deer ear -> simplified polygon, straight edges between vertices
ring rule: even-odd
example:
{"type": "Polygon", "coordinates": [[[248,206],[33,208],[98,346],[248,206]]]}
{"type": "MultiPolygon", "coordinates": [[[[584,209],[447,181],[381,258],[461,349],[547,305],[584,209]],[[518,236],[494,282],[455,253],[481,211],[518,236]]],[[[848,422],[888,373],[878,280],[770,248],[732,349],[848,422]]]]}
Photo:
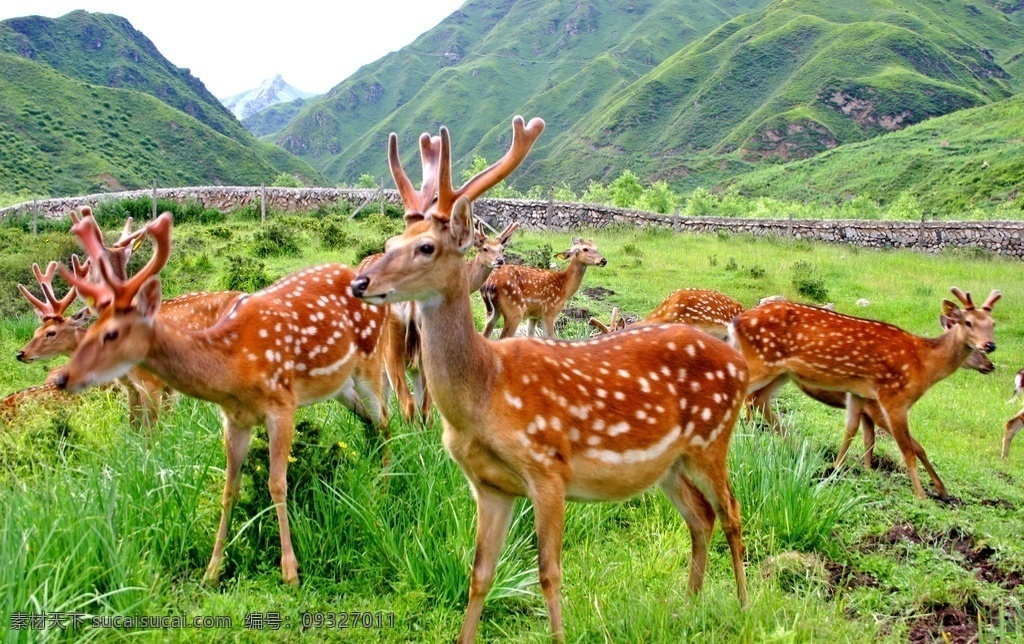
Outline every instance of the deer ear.
{"type": "Polygon", "coordinates": [[[456,246],[456,250],[461,254],[465,254],[473,244],[475,234],[473,222],[472,209],[469,199],[463,196],[458,199],[453,206],[449,222],[451,233],[456,246]]]}
{"type": "Polygon", "coordinates": [[[940,315],[940,324],[945,331],[958,323],[963,318],[963,312],[956,304],[949,300],[944,299],[942,303],[942,312],[940,315]]]}
{"type": "Polygon", "coordinates": [[[570,255],[568,251],[561,251],[554,254],[553,257],[557,259],[561,259],[565,260],[568,259],[570,255]]]}
{"type": "Polygon", "coordinates": [[[86,327],[93,319],[93,313],[91,309],[87,307],[83,307],[68,319],[73,327],[77,329],[86,327]]]}
{"type": "Polygon", "coordinates": [[[151,319],[155,316],[161,305],[161,284],[158,277],[154,276],[146,281],[140,289],[136,296],[136,308],[143,318],[151,319]]]}

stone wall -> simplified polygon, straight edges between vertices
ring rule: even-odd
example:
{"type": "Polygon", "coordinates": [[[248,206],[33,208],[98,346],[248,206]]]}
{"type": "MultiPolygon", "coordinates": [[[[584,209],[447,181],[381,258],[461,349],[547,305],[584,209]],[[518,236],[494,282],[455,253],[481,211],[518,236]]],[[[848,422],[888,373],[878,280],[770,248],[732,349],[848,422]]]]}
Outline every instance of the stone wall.
{"type": "MultiPolygon", "coordinates": [[[[565,231],[614,225],[667,227],[683,232],[769,235],[834,243],[846,243],[868,248],[916,248],[935,253],[945,248],[977,247],[994,253],[1024,259],[1024,222],[1006,221],[960,222],[890,222],[857,220],[751,219],[668,216],[598,205],[528,200],[478,199],[474,206],[476,214],[497,229],[514,220],[527,228],[565,231]]],[[[397,191],[366,189],[226,187],[194,187],[156,190],[157,198],[184,202],[191,201],[226,212],[242,206],[259,203],[264,194],[268,209],[282,211],[303,211],[345,200],[357,203],[383,198],[392,203],[399,203],[397,191]]],[[[60,218],[81,205],[95,206],[104,200],[152,196],[152,190],[127,191],[25,203],[0,210],[0,218],[16,213],[30,213],[37,208],[41,217],[60,218]]]]}

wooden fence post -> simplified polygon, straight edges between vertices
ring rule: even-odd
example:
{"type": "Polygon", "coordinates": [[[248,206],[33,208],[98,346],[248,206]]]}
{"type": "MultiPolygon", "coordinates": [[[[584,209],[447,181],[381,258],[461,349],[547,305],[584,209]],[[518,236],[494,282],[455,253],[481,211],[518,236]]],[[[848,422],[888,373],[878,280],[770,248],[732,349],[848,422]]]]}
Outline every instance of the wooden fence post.
{"type": "Polygon", "coordinates": [[[673,227],[674,233],[678,233],[680,229],[680,209],[677,203],[674,209],[673,216],[673,227]]]}
{"type": "Polygon", "coordinates": [[[554,211],[554,206],[553,191],[549,190],[548,202],[546,215],[545,222],[546,227],[550,228],[552,224],[554,211]]]}
{"type": "Polygon", "coordinates": [[[154,178],[152,182],[152,195],[151,199],[152,203],[152,218],[154,221],[157,217],[158,206],[157,205],[157,180],[154,178]]]}
{"type": "Polygon", "coordinates": [[[917,245],[920,250],[924,250],[924,245],[925,223],[926,213],[922,212],[921,216],[921,220],[919,230],[918,244],[917,245]]]}
{"type": "Polygon", "coordinates": [[[34,198],[33,201],[33,236],[38,236],[38,215],[39,213],[38,200],[34,198]]]}
{"type": "Polygon", "coordinates": [[[792,240],[793,237],[793,214],[791,210],[788,214],[787,231],[787,237],[792,240]]]}
{"type": "Polygon", "coordinates": [[[266,196],[265,183],[261,183],[260,199],[261,201],[261,223],[265,223],[266,219],[266,196]]]}

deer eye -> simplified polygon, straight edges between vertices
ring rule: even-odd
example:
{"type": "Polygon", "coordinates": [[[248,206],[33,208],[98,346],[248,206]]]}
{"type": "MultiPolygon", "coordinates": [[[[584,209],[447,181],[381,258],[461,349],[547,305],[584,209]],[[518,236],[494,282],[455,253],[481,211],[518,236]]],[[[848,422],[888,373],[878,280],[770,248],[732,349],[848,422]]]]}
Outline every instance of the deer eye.
{"type": "Polygon", "coordinates": [[[56,336],[56,332],[55,330],[51,330],[46,333],[46,337],[52,337],[56,336]]]}
{"type": "Polygon", "coordinates": [[[421,253],[428,256],[433,254],[435,250],[435,246],[430,243],[424,243],[419,246],[417,250],[421,253]]]}
{"type": "Polygon", "coordinates": [[[115,329],[109,331],[104,334],[103,338],[104,342],[108,342],[113,341],[117,339],[119,335],[118,331],[115,329]]]}
{"type": "Polygon", "coordinates": [[[965,325],[969,328],[973,328],[973,324],[970,320],[966,320],[968,321],[965,321],[965,325]]]}

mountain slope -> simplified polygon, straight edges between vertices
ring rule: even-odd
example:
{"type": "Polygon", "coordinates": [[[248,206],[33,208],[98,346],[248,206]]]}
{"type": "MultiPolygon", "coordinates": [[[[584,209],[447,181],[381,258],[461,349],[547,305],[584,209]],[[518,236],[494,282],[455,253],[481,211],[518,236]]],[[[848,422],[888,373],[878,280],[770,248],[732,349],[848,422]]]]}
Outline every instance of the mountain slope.
{"type": "Polygon", "coordinates": [[[288,102],[276,103],[244,119],[242,123],[245,128],[256,137],[266,137],[271,138],[286,127],[310,102],[306,99],[296,99],[288,102]]]}
{"type": "Polygon", "coordinates": [[[932,119],[897,132],[841,147],[803,161],[760,169],[725,182],[724,186],[748,196],[766,196],[808,203],[836,204],[853,197],[864,198],[888,205],[906,194],[920,205],[920,212],[954,218],[975,207],[996,208],[1006,219],[1019,219],[1024,213],[1024,96],[1016,96],[1006,100],[932,119]]]}
{"type": "MultiPolygon", "coordinates": [[[[473,0],[405,48],[363,68],[304,110],[274,141],[318,167],[334,180],[354,178],[365,172],[385,176],[385,143],[389,131],[398,131],[402,150],[414,150],[417,136],[444,123],[455,133],[456,166],[480,155],[493,159],[502,153],[509,136],[511,115],[521,111],[528,116],[543,115],[549,126],[536,153],[567,132],[595,106],[637,79],[671,54],[736,15],[765,5],[767,0],[648,0],[641,2],[593,0],[566,3],[543,0],[473,0]]],[[[517,173],[517,179],[529,184],[529,174],[517,173]]]]}
{"type": "Polygon", "coordinates": [[[279,172],[276,166],[291,165],[286,152],[255,141],[248,147],[142,92],[95,86],[65,76],[45,65],[0,52],[0,176],[0,190],[58,195],[81,194],[112,189],[148,187],[155,178],[162,185],[254,185],[272,180],[279,172]]]}
{"type": "MultiPolygon", "coordinates": [[[[76,11],[56,19],[33,16],[0,21],[0,51],[57,71],[63,78],[82,81],[94,89],[103,87],[148,94],[181,114],[167,120],[179,123],[195,120],[184,128],[192,131],[199,124],[236,142],[239,146],[251,149],[242,156],[258,155],[264,168],[258,181],[269,181],[282,172],[296,174],[311,182],[325,182],[323,176],[309,165],[271,145],[257,141],[205,87],[201,81],[164,58],[149,39],[120,16],[76,11]]],[[[202,177],[199,168],[212,168],[225,164],[221,161],[210,165],[208,159],[191,168],[182,168],[165,177],[156,176],[161,183],[169,183],[174,175],[202,177]]],[[[119,147],[129,150],[133,125],[115,118],[106,124],[123,138],[119,147]]],[[[164,111],[132,112],[140,130],[158,127],[157,116],[164,111]]],[[[111,175],[122,185],[138,185],[130,173],[118,178],[125,165],[111,167],[111,175]]],[[[208,157],[212,150],[202,149],[203,141],[212,138],[204,134],[192,141],[200,147],[192,152],[199,158],[208,157]]],[[[55,118],[66,117],[41,100],[37,108],[55,118]]],[[[232,172],[211,171],[206,180],[217,182],[232,172]]],[[[172,156],[187,164],[187,150],[173,150],[172,156]]],[[[32,78],[45,84],[54,80],[55,76],[36,74],[32,78]]],[[[23,87],[31,94],[45,96],[45,87],[23,87]]],[[[37,143],[41,132],[21,132],[28,140],[37,143]]],[[[258,176],[247,167],[238,176],[258,176]]],[[[93,177],[78,180],[100,185],[93,177]]],[[[4,105],[5,110],[18,112],[14,105],[4,105]]],[[[136,106],[148,104],[132,98],[136,106]]],[[[140,185],[148,185],[152,179],[151,175],[140,185]]],[[[214,148],[223,149],[222,143],[216,143],[214,148]]]]}
{"type": "Polygon", "coordinates": [[[727,155],[750,162],[806,158],[842,144],[863,140],[936,116],[1006,98],[1013,93],[1009,74],[993,60],[992,50],[1006,49],[1024,40],[1024,31],[991,8],[977,9],[967,2],[932,0],[913,2],[834,3],[817,0],[778,0],[761,14],[749,14],[731,21],[700,42],[683,49],[624,91],[579,129],[558,141],[544,167],[548,176],[562,176],[578,183],[631,168],[646,177],[679,180],[690,172],[694,157],[727,155]]]}

